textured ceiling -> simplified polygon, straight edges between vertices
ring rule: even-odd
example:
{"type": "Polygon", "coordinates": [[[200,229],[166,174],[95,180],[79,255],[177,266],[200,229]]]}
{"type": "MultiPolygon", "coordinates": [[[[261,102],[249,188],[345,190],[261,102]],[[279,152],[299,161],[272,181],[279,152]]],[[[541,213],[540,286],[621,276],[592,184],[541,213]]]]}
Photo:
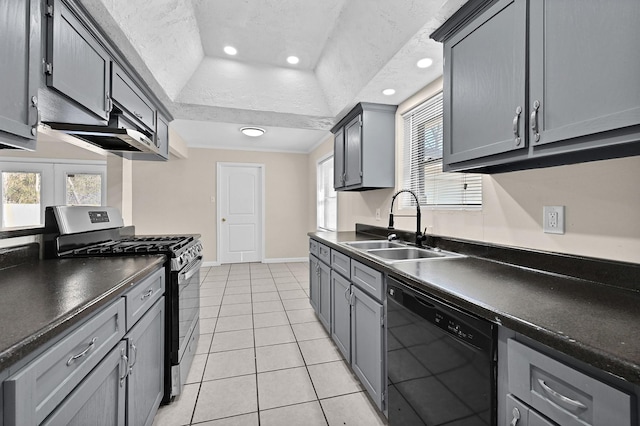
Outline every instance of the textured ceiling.
{"type": "Polygon", "coordinates": [[[172,113],[176,121],[171,125],[191,146],[307,152],[324,139],[335,122],[357,103],[361,101],[398,104],[442,74],[442,46],[429,39],[429,34],[462,5],[466,0],[192,0],[80,0],[172,113]],[[249,141],[237,131],[243,124],[267,127],[267,136],[249,141]],[[435,64],[427,69],[418,69],[415,64],[422,57],[431,57],[435,64]],[[239,53],[233,57],[222,53],[225,45],[237,47],[239,53]],[[301,62],[294,66],[285,62],[288,55],[298,56],[301,62]],[[381,90],[395,88],[395,95],[383,96],[381,90]]]}

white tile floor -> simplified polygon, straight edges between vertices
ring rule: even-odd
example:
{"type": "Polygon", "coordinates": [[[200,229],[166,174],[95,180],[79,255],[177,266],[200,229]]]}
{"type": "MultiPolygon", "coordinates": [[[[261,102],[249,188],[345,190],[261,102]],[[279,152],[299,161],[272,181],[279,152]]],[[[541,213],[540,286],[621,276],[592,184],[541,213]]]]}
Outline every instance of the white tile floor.
{"type": "Polygon", "coordinates": [[[160,407],[153,426],[178,426],[196,424],[207,426],[254,426],[321,425],[362,426],[385,425],[386,421],[371,402],[315,315],[308,301],[308,262],[280,264],[235,264],[201,269],[201,335],[194,361],[182,394],[170,405],[160,407]]]}

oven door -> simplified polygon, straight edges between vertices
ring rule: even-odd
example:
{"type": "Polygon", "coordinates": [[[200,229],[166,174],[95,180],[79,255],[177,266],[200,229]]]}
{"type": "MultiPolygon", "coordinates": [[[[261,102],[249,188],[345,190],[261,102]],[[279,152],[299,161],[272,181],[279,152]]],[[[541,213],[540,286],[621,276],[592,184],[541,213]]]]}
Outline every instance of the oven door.
{"type": "Polygon", "coordinates": [[[178,316],[177,320],[178,350],[177,363],[181,362],[192,333],[199,318],[200,298],[200,270],[203,261],[201,255],[177,272],[178,298],[178,316]]]}

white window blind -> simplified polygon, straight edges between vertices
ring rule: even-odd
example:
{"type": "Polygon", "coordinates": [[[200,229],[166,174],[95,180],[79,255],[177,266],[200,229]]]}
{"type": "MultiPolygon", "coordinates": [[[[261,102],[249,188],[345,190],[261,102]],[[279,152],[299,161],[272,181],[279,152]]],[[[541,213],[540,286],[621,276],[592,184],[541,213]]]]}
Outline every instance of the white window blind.
{"type": "MultiPolygon", "coordinates": [[[[407,113],[403,115],[404,124],[403,187],[411,189],[417,194],[422,206],[435,206],[443,208],[480,207],[482,203],[482,188],[481,175],[465,173],[447,173],[442,171],[443,133],[443,97],[441,92],[407,113]]],[[[403,207],[415,206],[414,198],[402,193],[401,203],[403,207]]]]}

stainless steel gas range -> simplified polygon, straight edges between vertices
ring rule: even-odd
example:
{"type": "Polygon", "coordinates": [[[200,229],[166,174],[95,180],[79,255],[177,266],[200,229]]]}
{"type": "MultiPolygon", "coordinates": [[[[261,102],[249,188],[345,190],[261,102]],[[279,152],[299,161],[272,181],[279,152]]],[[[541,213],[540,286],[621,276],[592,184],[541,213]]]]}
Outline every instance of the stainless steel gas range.
{"type": "Polygon", "coordinates": [[[199,334],[199,315],[200,269],[202,262],[202,245],[197,234],[189,235],[167,235],[139,236],[133,235],[134,227],[124,227],[123,219],[118,209],[110,207],[64,206],[46,207],[45,216],[45,240],[44,257],[49,258],[95,257],[104,256],[134,256],[160,254],[167,256],[167,260],[164,265],[167,277],[165,299],[166,306],[165,363],[165,390],[163,403],[168,403],[180,393],[193,359],[199,334]]]}

